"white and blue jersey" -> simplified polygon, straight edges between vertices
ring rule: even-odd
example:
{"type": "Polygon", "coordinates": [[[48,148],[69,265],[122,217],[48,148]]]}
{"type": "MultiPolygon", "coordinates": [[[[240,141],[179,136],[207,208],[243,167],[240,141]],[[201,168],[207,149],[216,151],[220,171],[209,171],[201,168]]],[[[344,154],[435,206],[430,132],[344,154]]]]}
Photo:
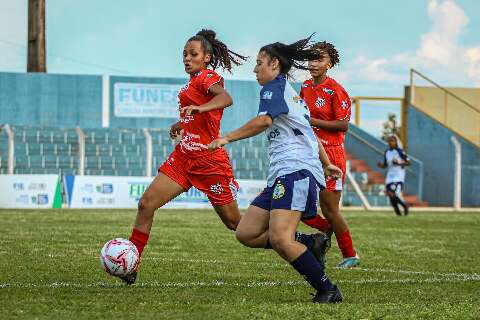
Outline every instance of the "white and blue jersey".
{"type": "Polygon", "coordinates": [[[409,159],[405,152],[400,148],[395,148],[391,149],[387,149],[384,154],[384,164],[387,168],[387,173],[385,183],[387,185],[391,183],[397,183],[399,182],[404,183],[405,177],[405,170],[404,166],[394,164],[392,160],[396,160],[401,163],[402,162],[409,161],[409,159]]]}
{"type": "Polygon", "coordinates": [[[308,108],[287,81],[286,76],[281,74],[263,87],[260,93],[260,102],[258,115],[269,115],[272,119],[272,125],[266,132],[269,143],[269,164],[267,182],[267,186],[263,191],[251,204],[269,211],[276,209],[296,210],[303,213],[301,218],[305,219],[316,216],[319,191],[326,185],[323,170],[319,158],[318,141],[310,125],[308,108]]]}
{"type": "Polygon", "coordinates": [[[273,80],[265,85],[260,92],[260,102],[258,115],[269,115],[273,121],[272,125],[266,132],[269,143],[269,164],[267,182],[267,186],[272,186],[277,177],[281,176],[304,169],[310,171],[320,185],[325,186],[325,180],[322,167],[319,158],[318,141],[309,123],[310,115],[307,107],[292,87],[287,81],[285,75],[281,74],[273,80]]]}

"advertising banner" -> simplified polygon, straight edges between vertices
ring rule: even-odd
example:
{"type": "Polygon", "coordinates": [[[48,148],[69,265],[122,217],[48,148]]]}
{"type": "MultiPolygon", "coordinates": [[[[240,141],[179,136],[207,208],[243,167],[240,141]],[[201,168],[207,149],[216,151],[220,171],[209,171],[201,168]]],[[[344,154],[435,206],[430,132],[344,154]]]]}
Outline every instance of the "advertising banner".
{"type": "Polygon", "coordinates": [[[114,84],[114,116],[119,117],[146,117],[169,118],[179,118],[177,97],[182,85],[162,84],[127,83],[119,82],[114,84]]]}
{"type": "MultiPolygon", "coordinates": [[[[148,177],[130,177],[108,176],[69,176],[65,176],[65,184],[69,208],[136,208],[139,200],[148,186],[154,178],[148,177]]],[[[165,206],[163,208],[189,208],[193,209],[210,208],[211,206],[205,194],[192,187],[188,192],[183,193],[165,206]]],[[[265,181],[247,180],[238,180],[240,187],[237,200],[241,208],[246,208],[253,199],[265,186],[265,181]]]]}
{"type": "Polygon", "coordinates": [[[0,175],[0,208],[31,208],[35,209],[42,208],[61,208],[62,204],[60,183],[59,182],[59,175],[0,175]]]}

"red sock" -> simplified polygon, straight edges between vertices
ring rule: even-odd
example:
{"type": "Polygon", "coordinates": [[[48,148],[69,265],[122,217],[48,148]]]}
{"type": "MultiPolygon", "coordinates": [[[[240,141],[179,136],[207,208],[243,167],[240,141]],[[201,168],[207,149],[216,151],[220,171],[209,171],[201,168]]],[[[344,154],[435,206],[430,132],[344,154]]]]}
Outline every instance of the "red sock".
{"type": "Polygon", "coordinates": [[[316,216],[310,219],[306,220],[302,220],[303,223],[324,233],[328,231],[331,227],[330,222],[329,224],[328,220],[317,214],[316,216]]]}
{"type": "Polygon", "coordinates": [[[133,229],[132,233],[129,239],[129,240],[137,247],[140,257],[148,241],[149,235],[137,229],[133,229]]]}
{"type": "Polygon", "coordinates": [[[337,242],[340,249],[344,258],[347,258],[356,256],[356,252],[354,248],[353,247],[352,239],[350,234],[349,231],[347,231],[343,233],[343,234],[336,236],[337,242]]]}

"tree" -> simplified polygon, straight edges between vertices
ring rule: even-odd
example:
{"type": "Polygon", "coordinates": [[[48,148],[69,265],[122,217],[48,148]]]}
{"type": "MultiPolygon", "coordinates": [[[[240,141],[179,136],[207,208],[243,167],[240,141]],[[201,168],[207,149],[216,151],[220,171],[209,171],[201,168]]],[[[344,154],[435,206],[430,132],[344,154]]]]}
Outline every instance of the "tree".
{"type": "Polygon", "coordinates": [[[383,125],[382,135],[382,139],[386,141],[388,137],[392,135],[396,135],[398,137],[400,136],[401,128],[398,124],[397,119],[395,114],[391,113],[388,114],[388,119],[383,125]]]}

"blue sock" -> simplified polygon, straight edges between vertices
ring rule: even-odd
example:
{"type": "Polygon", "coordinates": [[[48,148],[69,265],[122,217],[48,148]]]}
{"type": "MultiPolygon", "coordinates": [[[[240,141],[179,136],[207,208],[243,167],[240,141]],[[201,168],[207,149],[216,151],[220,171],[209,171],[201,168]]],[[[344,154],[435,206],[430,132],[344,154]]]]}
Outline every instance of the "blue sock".
{"type": "Polygon", "coordinates": [[[318,291],[329,291],[334,289],[334,285],[332,283],[328,278],[323,268],[315,258],[311,251],[307,249],[307,250],[294,261],[290,263],[306,280],[310,285],[318,291]]]}
{"type": "Polygon", "coordinates": [[[309,234],[302,233],[300,232],[296,232],[295,235],[295,239],[296,241],[301,243],[307,247],[307,249],[311,250],[312,249],[314,245],[314,241],[313,237],[309,234]]]}

